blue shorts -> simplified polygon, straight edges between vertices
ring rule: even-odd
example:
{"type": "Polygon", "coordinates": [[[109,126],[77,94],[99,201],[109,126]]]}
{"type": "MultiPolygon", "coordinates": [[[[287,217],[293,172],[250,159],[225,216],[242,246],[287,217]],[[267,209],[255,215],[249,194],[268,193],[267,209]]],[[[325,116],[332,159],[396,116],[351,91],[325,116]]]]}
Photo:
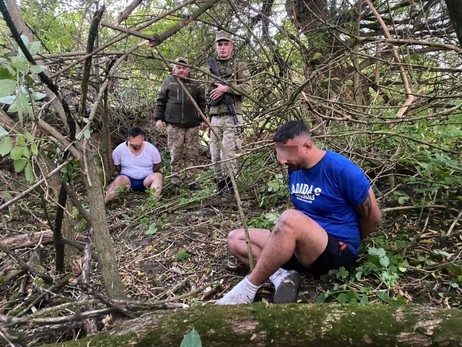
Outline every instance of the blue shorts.
{"type": "Polygon", "coordinates": [[[147,188],[145,187],[143,182],[147,176],[145,178],[139,179],[135,179],[125,175],[128,179],[129,177],[131,188],[130,186],[131,191],[135,192],[138,191],[144,192],[147,188]]]}
{"type": "Polygon", "coordinates": [[[301,273],[308,272],[318,275],[326,274],[331,270],[338,269],[343,266],[347,270],[351,269],[355,262],[357,257],[350,249],[347,243],[338,240],[334,237],[328,234],[328,243],[324,251],[315,261],[310,267],[306,267],[299,262],[295,255],[286,263],[281,267],[287,270],[296,270],[301,273]]]}

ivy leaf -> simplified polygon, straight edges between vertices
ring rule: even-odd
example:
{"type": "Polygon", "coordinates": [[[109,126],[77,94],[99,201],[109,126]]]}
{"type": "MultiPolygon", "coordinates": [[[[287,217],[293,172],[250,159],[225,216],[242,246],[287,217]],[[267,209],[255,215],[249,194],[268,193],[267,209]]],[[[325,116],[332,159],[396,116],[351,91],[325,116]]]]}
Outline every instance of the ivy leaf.
{"type": "Polygon", "coordinates": [[[28,162],[28,160],[23,158],[20,158],[22,159],[14,160],[14,168],[17,173],[22,171],[25,167],[28,162]]]}
{"type": "Polygon", "coordinates": [[[195,331],[194,326],[191,331],[186,335],[184,336],[182,341],[180,345],[180,347],[202,347],[202,345],[200,337],[196,330],[195,331]]]}
{"type": "Polygon", "coordinates": [[[11,94],[15,92],[16,88],[16,82],[12,80],[7,79],[4,79],[0,80],[0,97],[10,96],[11,94]]]}
{"type": "Polygon", "coordinates": [[[11,139],[9,137],[5,137],[0,143],[0,155],[3,156],[4,156],[10,153],[13,147],[11,139]]]}

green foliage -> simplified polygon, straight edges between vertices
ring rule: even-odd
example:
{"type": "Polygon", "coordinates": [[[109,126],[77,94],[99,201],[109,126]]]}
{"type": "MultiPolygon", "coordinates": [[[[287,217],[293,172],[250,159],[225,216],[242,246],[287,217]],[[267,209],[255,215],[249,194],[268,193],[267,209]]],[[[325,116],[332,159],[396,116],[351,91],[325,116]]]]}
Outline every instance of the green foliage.
{"type": "Polygon", "coordinates": [[[287,199],[287,183],[284,178],[284,174],[278,173],[272,179],[267,182],[267,186],[265,190],[261,194],[260,198],[259,207],[265,207],[263,206],[274,205],[278,201],[282,199],[287,199]]]}
{"type": "MultiPolygon", "coordinates": [[[[382,247],[369,247],[367,250],[368,256],[360,265],[349,271],[342,267],[337,270],[332,270],[327,274],[322,277],[334,283],[333,288],[326,291],[317,298],[317,303],[322,303],[329,299],[333,299],[340,303],[360,303],[365,304],[371,301],[374,296],[387,303],[403,301],[402,297],[389,295],[394,291],[400,278],[407,270],[409,266],[407,260],[391,251],[386,250],[382,247]],[[371,287],[362,285],[367,280],[372,280],[376,278],[379,282],[378,286],[371,287]]],[[[374,239],[380,243],[384,242],[379,238],[374,239]]],[[[390,247],[385,241],[384,247],[390,247]]]]}
{"type": "Polygon", "coordinates": [[[8,155],[13,161],[15,172],[24,172],[26,178],[29,183],[33,183],[34,177],[32,167],[32,156],[38,154],[38,148],[35,142],[33,135],[27,131],[24,132],[26,133],[17,135],[14,140],[9,136],[4,136],[0,143],[0,155],[4,156],[8,155]]]}
{"type": "Polygon", "coordinates": [[[194,326],[191,331],[183,337],[183,339],[180,345],[180,347],[202,347],[202,345],[200,337],[196,330],[195,331],[194,326]]]}
{"type": "Polygon", "coordinates": [[[184,261],[189,259],[190,258],[190,254],[186,251],[182,249],[181,249],[177,252],[176,257],[176,259],[179,261],[184,261]]]}
{"type": "Polygon", "coordinates": [[[155,234],[158,230],[158,225],[156,223],[152,223],[148,229],[145,233],[147,235],[151,235],[155,234]]]}
{"type": "MultiPolygon", "coordinates": [[[[19,48],[16,57],[8,58],[7,62],[0,69],[0,102],[9,105],[8,112],[17,113],[21,124],[25,114],[33,115],[33,102],[44,98],[46,94],[32,91],[33,82],[32,75],[39,73],[45,70],[46,66],[31,65],[26,58],[19,48]]],[[[21,38],[29,51],[34,56],[40,48],[40,43],[36,41],[30,42],[24,34],[21,38]]]]}
{"type": "Polygon", "coordinates": [[[260,216],[256,217],[253,218],[248,221],[248,226],[254,228],[260,228],[272,230],[276,222],[280,215],[281,214],[277,212],[272,210],[270,212],[266,212],[261,214],[260,216]]]}

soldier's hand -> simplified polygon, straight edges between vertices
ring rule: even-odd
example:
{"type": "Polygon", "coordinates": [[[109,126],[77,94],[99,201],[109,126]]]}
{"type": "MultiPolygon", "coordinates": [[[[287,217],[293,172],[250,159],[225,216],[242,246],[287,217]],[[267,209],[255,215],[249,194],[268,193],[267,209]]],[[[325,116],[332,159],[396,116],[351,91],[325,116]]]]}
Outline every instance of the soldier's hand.
{"type": "Polygon", "coordinates": [[[217,88],[213,89],[210,93],[210,98],[213,100],[217,99],[223,95],[228,92],[229,88],[227,85],[222,84],[215,82],[215,85],[217,85],[217,88]]]}

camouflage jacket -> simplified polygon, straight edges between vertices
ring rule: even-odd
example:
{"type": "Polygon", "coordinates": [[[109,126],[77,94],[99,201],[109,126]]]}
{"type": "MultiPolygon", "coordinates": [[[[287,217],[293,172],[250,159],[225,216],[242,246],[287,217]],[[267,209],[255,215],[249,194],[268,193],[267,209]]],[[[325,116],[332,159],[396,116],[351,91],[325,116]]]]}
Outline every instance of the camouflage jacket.
{"type": "MultiPolygon", "coordinates": [[[[250,80],[250,73],[246,65],[240,61],[233,58],[226,60],[217,59],[218,66],[221,74],[220,78],[225,84],[229,86],[229,90],[228,93],[233,96],[237,114],[243,114],[242,101],[242,97],[250,94],[252,88],[250,80]]],[[[208,114],[211,115],[223,113],[228,113],[228,108],[224,102],[222,102],[217,105],[208,107],[208,114]]],[[[217,87],[211,82],[207,95],[208,96],[211,90],[217,87]]],[[[209,73],[213,74],[209,65],[209,73]]],[[[209,103],[209,99],[207,96],[207,100],[209,103]]]]}

